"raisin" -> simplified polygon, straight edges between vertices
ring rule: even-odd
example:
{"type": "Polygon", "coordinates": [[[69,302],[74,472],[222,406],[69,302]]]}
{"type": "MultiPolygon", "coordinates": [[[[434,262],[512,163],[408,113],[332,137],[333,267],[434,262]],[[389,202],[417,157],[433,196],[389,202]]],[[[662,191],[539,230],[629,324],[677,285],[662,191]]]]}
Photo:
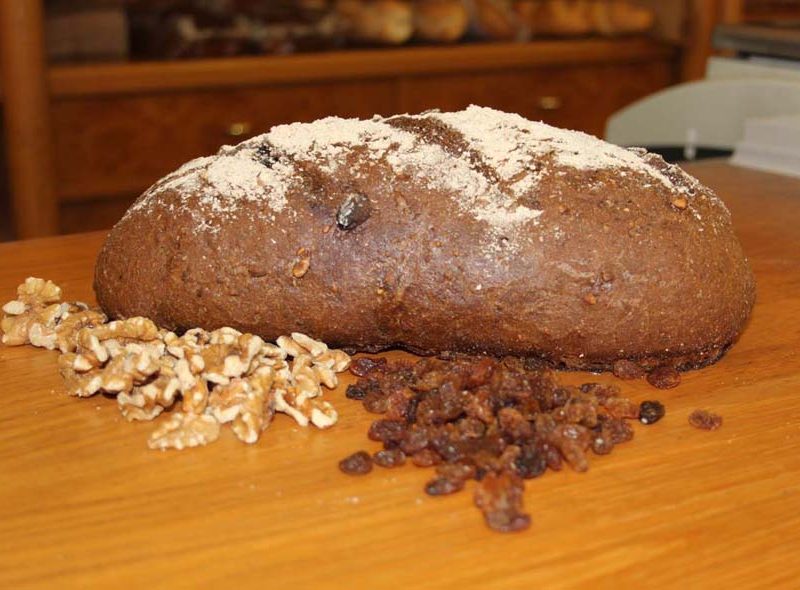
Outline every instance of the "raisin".
{"type": "Polygon", "coordinates": [[[438,396],[434,395],[435,396],[427,396],[419,401],[415,413],[415,421],[420,424],[428,426],[435,424],[436,419],[439,411],[438,409],[441,405],[441,401],[438,396]]]}
{"type": "Polygon", "coordinates": [[[548,468],[554,471],[560,471],[562,467],[562,462],[561,455],[556,447],[546,443],[542,448],[548,468]]]}
{"type": "Polygon", "coordinates": [[[401,466],[405,463],[406,455],[399,449],[385,449],[375,453],[373,456],[373,462],[380,467],[391,468],[401,466]]]}
{"type": "Polygon", "coordinates": [[[442,459],[436,452],[430,449],[423,449],[413,454],[411,459],[413,464],[419,467],[430,467],[441,463],[442,459]]]}
{"type": "Polygon", "coordinates": [[[456,424],[459,433],[465,438],[480,438],[486,433],[486,425],[481,421],[476,418],[470,417],[463,417],[456,424]]]}
{"type": "Polygon", "coordinates": [[[379,371],[385,369],[388,361],[384,358],[380,358],[360,357],[352,361],[349,369],[352,374],[358,377],[364,377],[374,371],[379,371]]]}
{"type": "Polygon", "coordinates": [[[547,460],[545,454],[535,445],[529,444],[521,447],[520,453],[514,461],[514,469],[523,479],[531,479],[541,475],[547,470],[547,460]]]}
{"type": "Polygon", "coordinates": [[[339,207],[336,216],[336,221],[339,228],[343,230],[352,230],[369,219],[371,212],[371,205],[369,199],[364,195],[360,193],[352,193],[346,197],[339,207]]]}
{"type": "Polygon", "coordinates": [[[357,400],[359,401],[364,399],[367,395],[367,391],[363,388],[355,384],[350,384],[346,389],[345,395],[349,399],[357,400]]]}
{"type": "Polygon", "coordinates": [[[275,165],[274,164],[278,162],[278,158],[274,151],[273,145],[265,143],[258,146],[255,151],[255,161],[269,168],[275,165]]]}
{"type": "Polygon", "coordinates": [[[585,452],[590,443],[590,435],[589,430],[582,426],[573,424],[563,424],[558,426],[550,433],[549,438],[550,442],[556,446],[563,457],[575,471],[582,472],[588,470],[588,461],[585,452]]]}
{"type": "Polygon", "coordinates": [[[541,414],[537,414],[534,418],[534,424],[536,433],[542,435],[546,435],[553,431],[557,427],[557,422],[551,414],[543,413],[541,414]]]}
{"type": "Polygon", "coordinates": [[[720,415],[704,410],[698,409],[695,410],[689,415],[688,420],[690,425],[696,428],[704,430],[716,430],[722,425],[723,419],[720,415]]]}
{"type": "Polygon", "coordinates": [[[365,451],[358,451],[347,457],[339,462],[339,467],[342,472],[351,475],[363,475],[369,473],[372,469],[372,460],[369,454],[365,451]]]}
{"type": "Polygon", "coordinates": [[[476,476],[477,470],[474,465],[466,464],[443,464],[436,467],[437,478],[430,481],[426,487],[426,492],[430,495],[438,495],[450,493],[463,489],[466,482],[476,476]],[[427,488],[432,485],[432,491],[427,488]]]}
{"type": "Polygon", "coordinates": [[[453,493],[462,490],[466,482],[458,480],[453,480],[443,477],[436,477],[428,482],[425,486],[425,493],[432,496],[444,495],[453,493]]]}
{"type": "Polygon", "coordinates": [[[400,443],[400,448],[407,454],[414,454],[426,448],[429,442],[429,435],[426,429],[416,428],[413,427],[406,430],[404,438],[400,443]]]}
{"type": "Polygon", "coordinates": [[[406,407],[405,414],[405,419],[408,424],[412,424],[416,422],[416,417],[419,401],[419,397],[412,397],[409,401],[406,407]]]}
{"type": "Polygon", "coordinates": [[[522,415],[519,411],[513,408],[502,408],[497,415],[498,422],[501,430],[509,435],[512,440],[522,439],[531,437],[533,433],[533,429],[531,425],[522,415]]]}
{"type": "Polygon", "coordinates": [[[639,418],[640,412],[640,407],[634,402],[625,398],[611,398],[604,401],[603,405],[611,416],[617,418],[622,418],[635,419],[639,418]]]}
{"type": "Polygon", "coordinates": [[[603,423],[602,431],[614,445],[629,441],[633,438],[634,434],[632,427],[623,419],[611,418],[603,423]]]}
{"type": "Polygon", "coordinates": [[[647,381],[653,386],[660,389],[666,389],[673,388],[680,384],[681,378],[680,373],[672,366],[665,365],[657,368],[650,372],[647,376],[647,381]]]}
{"type": "Polygon", "coordinates": [[[515,463],[521,454],[521,448],[517,445],[509,445],[500,452],[495,449],[490,449],[482,448],[474,452],[469,458],[481,472],[488,472],[501,473],[507,471],[515,471],[515,463]]]}
{"type": "Polygon", "coordinates": [[[575,441],[563,441],[560,447],[561,454],[570,466],[577,472],[584,472],[588,470],[589,466],[586,454],[586,450],[584,446],[575,441]]]}
{"type": "Polygon", "coordinates": [[[459,439],[454,439],[446,434],[439,434],[430,441],[431,448],[444,460],[450,462],[455,462],[463,459],[466,455],[466,449],[459,439]]]}
{"type": "Polygon", "coordinates": [[[546,390],[538,397],[544,411],[548,411],[562,407],[568,402],[571,396],[571,393],[569,389],[564,387],[557,387],[550,390],[546,390]]]}
{"type": "Polygon", "coordinates": [[[663,404],[656,400],[649,400],[641,403],[639,410],[639,421],[646,425],[653,424],[661,419],[665,414],[665,408],[663,404]]]}
{"type": "Polygon", "coordinates": [[[580,390],[582,393],[594,395],[601,404],[611,398],[618,397],[620,392],[619,388],[615,385],[606,385],[598,383],[589,383],[581,385],[580,390]]]}
{"type": "Polygon", "coordinates": [[[566,421],[576,424],[581,424],[588,427],[594,427],[597,423],[597,408],[596,399],[594,403],[588,399],[577,398],[573,398],[564,406],[563,410],[566,421]]]}
{"type": "Polygon", "coordinates": [[[499,532],[514,532],[524,530],[530,526],[530,517],[522,511],[522,499],[523,485],[521,480],[517,477],[507,473],[498,475],[489,473],[480,481],[475,490],[474,503],[482,511],[487,525],[492,529],[499,532]]]}
{"type": "Polygon", "coordinates": [[[405,428],[405,424],[401,422],[390,420],[377,420],[372,423],[368,432],[368,439],[380,442],[399,442],[404,438],[405,428]]]}
{"type": "Polygon", "coordinates": [[[645,376],[645,371],[640,365],[632,361],[625,359],[621,359],[614,362],[612,370],[613,374],[620,379],[627,380],[639,379],[645,376]]]}
{"type": "Polygon", "coordinates": [[[591,442],[591,448],[594,453],[598,455],[602,455],[609,454],[613,449],[615,445],[611,439],[607,434],[601,432],[594,436],[591,442]]]}
{"type": "Polygon", "coordinates": [[[386,412],[388,407],[388,399],[380,392],[368,392],[365,396],[362,402],[364,407],[369,413],[382,414],[386,412]]]}
{"type": "Polygon", "coordinates": [[[455,420],[464,414],[464,408],[466,404],[469,393],[452,382],[445,382],[439,389],[439,397],[441,400],[441,406],[435,420],[439,423],[449,422],[455,420]]]}
{"type": "Polygon", "coordinates": [[[494,422],[494,411],[489,391],[479,389],[472,394],[465,408],[467,416],[473,417],[488,425],[494,422]]]}
{"type": "Polygon", "coordinates": [[[422,372],[415,381],[411,388],[418,392],[426,392],[436,390],[444,383],[447,376],[447,372],[434,369],[422,372]]]}
{"type": "Polygon", "coordinates": [[[504,438],[495,429],[491,429],[491,431],[471,444],[473,452],[483,451],[495,456],[499,456],[504,452],[508,445],[504,438]]]}
{"type": "Polygon", "coordinates": [[[391,393],[387,398],[387,402],[386,419],[401,421],[405,424],[406,422],[406,413],[410,400],[405,391],[399,390],[391,393]]]}

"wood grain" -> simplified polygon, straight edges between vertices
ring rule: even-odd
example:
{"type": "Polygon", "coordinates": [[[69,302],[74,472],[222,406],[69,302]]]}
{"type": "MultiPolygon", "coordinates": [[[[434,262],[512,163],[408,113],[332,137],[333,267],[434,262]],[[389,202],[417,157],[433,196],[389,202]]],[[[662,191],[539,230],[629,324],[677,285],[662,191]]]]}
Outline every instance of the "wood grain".
{"type": "MultiPolygon", "coordinates": [[[[141,588],[262,587],[289,588],[796,588],[800,566],[800,395],[800,181],[734,168],[719,162],[692,166],[692,170],[725,197],[758,280],[758,302],[744,336],[718,364],[686,375],[677,389],[659,392],[640,382],[621,382],[624,392],[636,400],[659,398],[667,405],[667,416],[655,426],[637,426],[635,440],[594,461],[588,474],[552,473],[528,483],[525,500],[534,520],[529,532],[505,536],[488,531],[471,503],[471,493],[429,499],[420,491],[430,472],[410,467],[353,478],[337,472],[336,461],[353,450],[376,447],[364,436],[371,417],[338,390],[330,396],[341,412],[341,422],[331,431],[304,430],[280,415],[256,446],[243,446],[227,432],[218,443],[199,450],[160,453],[147,450],[144,440],[153,425],[124,423],[110,399],[75,400],[64,396],[56,372],[56,354],[27,348],[0,348],[0,588],[66,588],[89,587],[141,588]],[[688,427],[687,415],[698,406],[721,413],[726,421],[718,432],[704,432],[688,427]]],[[[69,297],[90,298],[93,259],[103,235],[90,234],[0,245],[0,292],[10,296],[15,285],[29,273],[60,281],[69,297]]],[[[607,375],[562,374],[564,381],[615,380],[607,375]]]]}

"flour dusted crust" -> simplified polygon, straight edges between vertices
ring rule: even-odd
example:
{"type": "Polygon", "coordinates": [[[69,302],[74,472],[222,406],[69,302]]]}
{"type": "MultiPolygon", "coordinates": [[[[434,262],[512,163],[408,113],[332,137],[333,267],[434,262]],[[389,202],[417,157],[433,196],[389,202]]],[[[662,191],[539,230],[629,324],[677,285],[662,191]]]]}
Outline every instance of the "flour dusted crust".
{"type": "Polygon", "coordinates": [[[691,176],[644,150],[620,148],[581,133],[562,130],[514,115],[474,106],[457,113],[434,112],[366,120],[332,118],[275,127],[268,133],[190,162],[148,189],[112,230],[97,261],[95,285],[99,302],[112,317],[146,316],[169,328],[230,326],[268,338],[300,331],[339,347],[371,351],[397,346],[424,353],[453,351],[536,357],[570,368],[608,369],[617,359],[632,359],[648,367],[670,361],[686,368],[715,361],[741,331],[754,301],[754,283],[723,202],[691,176]]]}

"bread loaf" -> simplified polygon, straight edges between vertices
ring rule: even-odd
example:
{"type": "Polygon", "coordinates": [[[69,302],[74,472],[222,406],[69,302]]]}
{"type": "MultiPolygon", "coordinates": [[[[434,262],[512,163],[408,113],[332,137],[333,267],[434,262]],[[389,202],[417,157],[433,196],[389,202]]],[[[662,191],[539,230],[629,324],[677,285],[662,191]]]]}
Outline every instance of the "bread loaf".
{"type": "MultiPolygon", "coordinates": [[[[546,0],[538,4],[538,8],[529,24],[534,32],[538,34],[564,36],[578,36],[593,33],[593,25],[590,13],[593,4],[588,0],[546,0]]],[[[603,11],[607,8],[604,3],[597,3],[597,9],[603,11]]]]}
{"type": "Polygon", "coordinates": [[[652,27],[655,21],[654,13],[649,8],[635,4],[627,0],[611,0],[607,2],[596,2],[591,6],[590,15],[594,31],[604,35],[616,35],[647,32],[652,27]]]}
{"type": "Polygon", "coordinates": [[[670,362],[685,368],[714,361],[733,342],[745,323],[754,300],[754,282],[722,200],[687,173],[642,150],[620,148],[581,133],[562,130],[475,105],[463,111],[360,120],[332,118],[275,127],[268,133],[188,163],[147,190],[111,231],[97,261],[95,286],[99,304],[113,317],[144,315],[171,329],[230,326],[271,339],[296,330],[346,349],[371,351],[398,346],[422,353],[454,351],[535,357],[569,368],[608,369],[617,359],[632,359],[646,367],[670,362]]]}
{"type": "Polygon", "coordinates": [[[463,37],[468,28],[469,22],[467,10],[461,0],[422,0],[415,3],[414,8],[414,15],[415,35],[421,40],[436,42],[454,42],[463,37]]]}
{"type": "Polygon", "coordinates": [[[604,35],[618,35],[647,32],[653,26],[655,18],[652,10],[632,0],[516,0],[515,9],[534,35],[578,36],[596,33],[604,35]]]}
{"type": "Polygon", "coordinates": [[[410,39],[414,31],[414,13],[410,3],[402,0],[337,0],[335,7],[336,13],[343,24],[346,34],[353,40],[370,43],[378,43],[390,45],[401,45],[410,39]]]}
{"type": "Polygon", "coordinates": [[[465,5],[468,9],[474,36],[495,40],[513,40],[520,41],[527,40],[530,32],[514,10],[514,5],[511,0],[468,0],[465,5]]]}

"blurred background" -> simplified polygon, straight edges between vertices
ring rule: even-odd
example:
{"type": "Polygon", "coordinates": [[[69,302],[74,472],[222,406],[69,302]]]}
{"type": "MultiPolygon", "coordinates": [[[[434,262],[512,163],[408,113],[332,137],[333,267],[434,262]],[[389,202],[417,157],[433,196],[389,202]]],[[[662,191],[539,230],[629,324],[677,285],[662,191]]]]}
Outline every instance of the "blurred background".
{"type": "Polygon", "coordinates": [[[741,107],[751,116],[800,114],[800,98],[793,102],[800,84],[800,0],[70,0],[0,0],[0,48],[2,55],[3,152],[0,156],[0,240],[109,228],[137,196],[154,181],[190,158],[215,152],[221,144],[236,143],[280,123],[311,120],[328,115],[359,117],[430,109],[455,110],[473,103],[519,113],[528,118],[587,132],[623,144],[646,144],[674,159],[729,155],[749,132],[741,107]]]}

